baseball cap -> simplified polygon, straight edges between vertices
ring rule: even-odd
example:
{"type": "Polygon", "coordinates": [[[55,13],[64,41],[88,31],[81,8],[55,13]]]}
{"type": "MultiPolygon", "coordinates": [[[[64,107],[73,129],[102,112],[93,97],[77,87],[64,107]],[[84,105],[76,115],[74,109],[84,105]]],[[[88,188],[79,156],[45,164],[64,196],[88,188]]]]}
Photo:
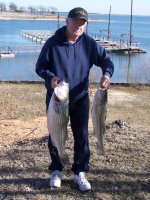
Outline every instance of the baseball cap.
{"type": "Polygon", "coordinates": [[[88,14],[86,10],[80,7],[75,7],[77,8],[73,8],[73,9],[69,11],[68,16],[69,17],[73,19],[84,19],[84,20],[88,21],[88,14]]]}

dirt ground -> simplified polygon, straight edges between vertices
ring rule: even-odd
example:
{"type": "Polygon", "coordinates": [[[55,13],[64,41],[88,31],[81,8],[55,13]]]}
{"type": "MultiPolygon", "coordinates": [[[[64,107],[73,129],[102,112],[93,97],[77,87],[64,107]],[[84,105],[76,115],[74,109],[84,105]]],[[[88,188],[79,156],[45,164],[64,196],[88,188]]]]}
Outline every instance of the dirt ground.
{"type": "MultiPolygon", "coordinates": [[[[0,83],[0,173],[0,199],[16,200],[22,200],[26,199],[33,200],[64,199],[89,199],[112,200],[146,200],[150,199],[150,87],[142,86],[127,87],[114,85],[110,86],[108,98],[108,111],[106,123],[107,128],[105,138],[105,143],[106,157],[99,156],[96,149],[96,142],[93,133],[91,118],[89,120],[89,140],[91,152],[90,167],[90,171],[87,176],[92,186],[91,192],[80,192],[78,188],[73,181],[73,175],[70,169],[73,158],[73,141],[72,134],[69,124],[68,128],[69,137],[67,141],[66,150],[70,158],[70,163],[64,169],[63,174],[62,187],[59,189],[51,189],[49,186],[49,178],[50,174],[48,167],[50,160],[47,145],[47,130],[45,108],[45,89],[43,84],[26,84],[0,83]],[[123,120],[124,126],[117,124],[118,120],[123,120]]],[[[93,95],[98,87],[96,84],[90,86],[90,99],[92,103],[93,95]]]]}

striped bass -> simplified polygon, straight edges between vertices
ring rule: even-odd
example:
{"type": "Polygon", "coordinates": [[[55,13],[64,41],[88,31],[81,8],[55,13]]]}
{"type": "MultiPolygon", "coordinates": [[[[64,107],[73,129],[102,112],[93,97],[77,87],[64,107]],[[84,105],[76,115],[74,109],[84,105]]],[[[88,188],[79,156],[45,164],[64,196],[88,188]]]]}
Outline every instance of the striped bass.
{"type": "Polygon", "coordinates": [[[96,92],[94,96],[92,108],[91,115],[92,113],[92,120],[94,132],[95,137],[97,138],[97,142],[98,150],[100,155],[105,155],[105,153],[103,141],[104,136],[106,129],[105,125],[107,110],[107,89],[103,88],[99,88],[96,92]]]}
{"type": "Polygon", "coordinates": [[[60,82],[59,86],[55,88],[50,101],[48,109],[47,117],[47,121],[48,131],[50,135],[51,139],[53,145],[57,148],[61,163],[64,164],[68,161],[68,157],[65,151],[65,147],[67,136],[67,127],[69,116],[68,112],[69,98],[69,84],[63,81],[61,82],[60,82]]]}

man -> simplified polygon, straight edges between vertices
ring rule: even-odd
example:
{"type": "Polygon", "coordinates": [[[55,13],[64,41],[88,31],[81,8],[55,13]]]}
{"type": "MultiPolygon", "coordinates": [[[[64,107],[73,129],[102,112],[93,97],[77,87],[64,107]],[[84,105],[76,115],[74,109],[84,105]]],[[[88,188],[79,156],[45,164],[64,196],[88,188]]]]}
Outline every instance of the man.
{"type": "MultiPolygon", "coordinates": [[[[100,81],[100,87],[108,88],[110,82],[110,78],[113,74],[114,66],[108,55],[106,53],[105,49],[100,46],[95,40],[83,32],[85,28],[88,20],[88,16],[87,11],[82,8],[78,7],[71,10],[70,11],[66,20],[66,26],[63,27],[57,30],[54,36],[53,36],[47,40],[41,52],[36,65],[36,70],[37,74],[45,80],[45,85],[47,89],[46,102],[47,110],[48,108],[49,102],[53,92],[53,89],[59,85],[59,81],[63,80],[69,84],[69,113],[71,125],[72,130],[74,139],[74,162],[72,166],[72,170],[74,173],[74,180],[78,185],[81,191],[90,190],[91,186],[87,180],[85,174],[89,169],[89,163],[90,153],[88,139],[88,128],[89,106],[89,99],[88,90],[89,82],[88,78],[89,74],[89,71],[93,64],[94,64],[102,68],[103,75],[100,81]]],[[[62,171],[63,167],[60,161],[57,149],[52,143],[50,136],[48,144],[52,162],[49,168],[53,172],[50,178],[50,187],[60,187],[61,185],[62,171]]]]}

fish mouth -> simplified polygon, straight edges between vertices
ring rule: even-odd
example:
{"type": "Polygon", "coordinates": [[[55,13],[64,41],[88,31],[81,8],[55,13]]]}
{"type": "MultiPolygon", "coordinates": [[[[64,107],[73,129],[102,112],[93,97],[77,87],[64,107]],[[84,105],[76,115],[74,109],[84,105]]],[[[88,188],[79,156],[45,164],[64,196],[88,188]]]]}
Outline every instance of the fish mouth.
{"type": "Polygon", "coordinates": [[[60,102],[59,98],[55,95],[54,96],[54,100],[59,103],[60,102]]]}

